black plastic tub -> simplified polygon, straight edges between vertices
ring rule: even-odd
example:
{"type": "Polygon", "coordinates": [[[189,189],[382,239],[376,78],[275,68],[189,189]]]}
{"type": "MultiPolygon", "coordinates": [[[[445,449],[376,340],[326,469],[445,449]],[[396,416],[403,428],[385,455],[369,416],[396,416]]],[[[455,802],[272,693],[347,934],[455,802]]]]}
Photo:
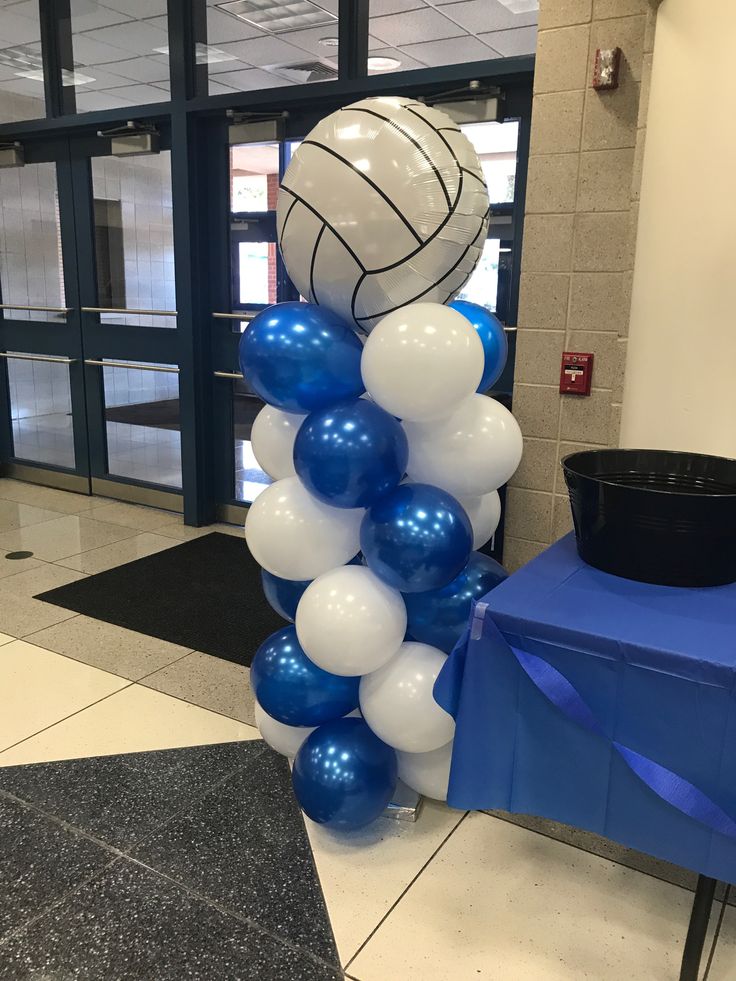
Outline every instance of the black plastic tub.
{"type": "Polygon", "coordinates": [[[700,454],[657,450],[615,449],[578,452],[563,458],[562,465],[569,493],[579,555],[591,566],[628,579],[664,585],[697,587],[721,585],[736,581],[736,460],[700,454]]]}

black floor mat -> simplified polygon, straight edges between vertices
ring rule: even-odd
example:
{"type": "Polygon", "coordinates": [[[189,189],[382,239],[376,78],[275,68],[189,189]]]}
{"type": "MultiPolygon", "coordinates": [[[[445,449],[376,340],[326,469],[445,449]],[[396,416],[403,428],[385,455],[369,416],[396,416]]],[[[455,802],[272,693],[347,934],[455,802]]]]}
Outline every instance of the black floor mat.
{"type": "Polygon", "coordinates": [[[267,636],[284,625],[284,621],[272,610],[262,593],[259,566],[249,552],[243,537],[212,533],[178,546],[43,593],[36,598],[85,615],[231,661],[249,666],[258,647],[267,636]]]}

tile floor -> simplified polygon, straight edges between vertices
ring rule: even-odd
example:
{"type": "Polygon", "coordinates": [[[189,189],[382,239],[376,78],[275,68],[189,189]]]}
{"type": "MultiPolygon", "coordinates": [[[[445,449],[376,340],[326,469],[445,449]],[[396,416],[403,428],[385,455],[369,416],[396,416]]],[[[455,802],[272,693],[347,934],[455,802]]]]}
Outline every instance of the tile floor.
{"type": "MultiPolygon", "coordinates": [[[[258,741],[246,668],[69,612],[33,598],[39,592],[179,543],[201,532],[185,528],[177,515],[0,479],[0,768],[0,788],[0,835],[21,855],[24,848],[65,856],[52,883],[33,883],[39,862],[32,862],[29,878],[13,879],[12,902],[0,902],[0,978],[72,977],[69,963],[49,975],[34,948],[42,951],[47,938],[64,936],[67,948],[101,903],[111,910],[90,953],[83,977],[167,977],[150,964],[151,950],[166,946],[173,977],[331,980],[341,976],[319,952],[326,941],[318,924],[300,923],[261,886],[270,873],[270,862],[215,883],[206,864],[186,861],[186,842],[219,863],[242,849],[233,826],[245,827],[276,856],[281,842],[252,824],[260,807],[283,811],[283,800],[241,774],[234,783],[238,820],[230,824],[216,794],[205,805],[199,792],[164,836],[147,838],[138,855],[124,860],[103,850],[131,848],[129,836],[85,825],[73,841],[64,835],[83,820],[76,811],[48,817],[55,769],[34,782],[28,764],[89,760],[102,788],[107,778],[103,759],[167,749],[258,741]],[[191,956],[187,974],[166,942],[172,930],[195,949],[205,935],[219,945],[223,957],[216,969],[191,956]],[[125,971],[105,965],[103,954],[116,937],[125,937],[131,952],[125,971]],[[27,914],[40,887],[60,901],[42,917],[27,914]],[[247,916],[228,921],[230,907],[245,896],[252,905],[247,916]],[[6,551],[32,550],[32,558],[10,560],[6,551]]],[[[342,969],[357,981],[439,981],[594,978],[603,981],[676,978],[692,895],[690,875],[654,863],[647,874],[618,846],[534,819],[514,823],[491,814],[458,812],[429,802],[415,825],[382,819],[361,833],[338,836],[305,822],[342,969]]],[[[736,909],[727,906],[708,976],[709,981],[736,981],[736,909]]],[[[122,757],[128,773],[142,757],[122,757]]],[[[0,894],[12,888],[0,870],[0,894]]],[[[104,809],[106,794],[97,792],[97,807],[104,809]]],[[[224,526],[216,529],[238,535],[241,529],[224,526]]],[[[308,888],[295,873],[294,889],[308,888]]],[[[85,765],[59,762],[59,768],[85,765]]]]}

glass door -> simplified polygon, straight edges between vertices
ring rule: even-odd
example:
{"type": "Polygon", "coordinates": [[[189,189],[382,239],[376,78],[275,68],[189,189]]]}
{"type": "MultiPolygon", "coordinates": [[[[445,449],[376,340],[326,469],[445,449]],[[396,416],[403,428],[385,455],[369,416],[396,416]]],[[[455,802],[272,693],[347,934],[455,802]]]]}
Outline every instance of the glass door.
{"type": "Polygon", "coordinates": [[[73,218],[73,173],[67,140],[17,146],[12,165],[0,168],[0,444],[3,474],[79,491],[89,493],[89,462],[77,268],[73,218]]]}
{"type": "Polygon", "coordinates": [[[88,421],[91,492],[182,510],[182,474],[176,302],[170,151],[166,133],[160,133],[157,152],[138,153],[116,139],[114,155],[110,138],[101,136],[72,143],[71,152],[74,173],[81,323],[88,421]]]}

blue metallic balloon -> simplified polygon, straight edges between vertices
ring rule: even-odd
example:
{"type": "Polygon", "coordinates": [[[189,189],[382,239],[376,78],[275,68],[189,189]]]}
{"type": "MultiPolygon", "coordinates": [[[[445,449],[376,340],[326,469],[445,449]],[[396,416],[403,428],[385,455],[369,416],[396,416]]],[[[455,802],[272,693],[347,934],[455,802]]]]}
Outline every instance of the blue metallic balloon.
{"type": "Polygon", "coordinates": [[[257,394],[268,403],[291,413],[308,413],[347,398],[355,397],[364,391],[360,370],[362,346],[354,332],[333,314],[321,307],[299,302],[284,302],[269,307],[258,314],[243,333],[240,343],[240,366],[246,380],[257,394]]]}
{"type": "Polygon", "coordinates": [[[294,626],[288,626],[268,637],[255,654],[250,671],[251,686],[260,705],[270,716],[287,725],[312,727],[343,716],[357,708],[360,677],[337,676],[321,669],[308,658],[299,644],[294,626]]]}
{"type": "Polygon", "coordinates": [[[361,526],[361,550],[370,569],[387,584],[403,592],[421,592],[442,587],[455,578],[467,563],[472,544],[472,531],[469,519],[459,502],[450,494],[429,484],[405,483],[379,500],[364,516],[361,526]]]}
{"type": "Polygon", "coordinates": [[[460,637],[468,621],[472,602],[481,598],[507,578],[508,574],[502,566],[489,556],[479,552],[472,552],[468,563],[456,578],[442,588],[421,593],[411,593],[404,596],[408,617],[408,629],[417,641],[431,645],[450,653],[460,637]]]}
{"type": "Polygon", "coordinates": [[[403,428],[395,418],[370,400],[354,398],[311,413],[300,427],[294,445],[294,465],[298,475],[311,494],[328,505],[345,508],[368,508],[383,495],[397,486],[404,475],[408,459],[408,442],[403,428]]]}
{"type": "Polygon", "coordinates": [[[314,821],[338,830],[351,830],[363,827],[379,817],[391,799],[397,780],[397,760],[395,751],[380,740],[361,718],[344,718],[319,726],[301,746],[294,761],[292,778],[295,795],[304,812],[314,821]]]}
{"type": "Polygon", "coordinates": [[[508,355],[508,343],[503,326],[496,316],[484,307],[464,300],[456,300],[448,305],[454,309],[470,321],[477,332],[483,345],[485,360],[484,372],[476,392],[484,393],[500,376],[505,366],[508,355]]]}
{"type": "Polygon", "coordinates": [[[285,619],[293,622],[295,617],[298,603],[311,580],[301,581],[290,580],[275,576],[265,569],[261,569],[262,588],[266,598],[273,609],[285,619]]]}

